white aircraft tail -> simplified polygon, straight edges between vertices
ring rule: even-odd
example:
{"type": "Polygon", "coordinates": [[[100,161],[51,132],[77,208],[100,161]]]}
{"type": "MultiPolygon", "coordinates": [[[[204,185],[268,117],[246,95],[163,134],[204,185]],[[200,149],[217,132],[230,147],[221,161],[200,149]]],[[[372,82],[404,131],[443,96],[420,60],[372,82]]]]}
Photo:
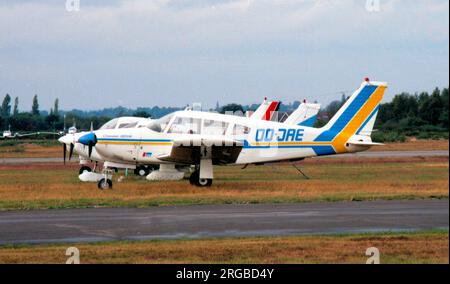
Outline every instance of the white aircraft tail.
{"type": "Polygon", "coordinates": [[[283,122],[287,124],[306,126],[310,127],[314,127],[313,126],[317,119],[317,115],[320,109],[320,104],[302,103],[301,103],[297,109],[283,122]]]}
{"type": "Polygon", "coordinates": [[[262,120],[264,120],[271,121],[280,104],[278,101],[267,101],[267,99],[264,99],[263,103],[261,104],[253,114],[251,114],[250,118],[255,119],[262,120]]]}

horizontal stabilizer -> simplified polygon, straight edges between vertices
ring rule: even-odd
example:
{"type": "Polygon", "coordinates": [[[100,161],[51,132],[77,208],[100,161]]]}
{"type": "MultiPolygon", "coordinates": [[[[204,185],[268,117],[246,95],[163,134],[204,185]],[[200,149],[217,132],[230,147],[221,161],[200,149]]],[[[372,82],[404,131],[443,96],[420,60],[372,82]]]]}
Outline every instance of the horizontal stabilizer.
{"type": "Polygon", "coordinates": [[[381,143],[371,142],[367,142],[353,141],[355,142],[348,141],[350,142],[346,142],[349,144],[359,146],[382,146],[386,144],[381,143]]]}

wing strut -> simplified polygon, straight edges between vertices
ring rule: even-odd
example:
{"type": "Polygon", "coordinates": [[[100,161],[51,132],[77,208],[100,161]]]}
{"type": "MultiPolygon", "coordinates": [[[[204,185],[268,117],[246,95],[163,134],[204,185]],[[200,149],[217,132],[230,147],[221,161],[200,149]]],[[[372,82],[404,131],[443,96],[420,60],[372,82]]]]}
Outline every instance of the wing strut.
{"type": "Polygon", "coordinates": [[[293,163],[292,165],[298,172],[302,174],[305,179],[310,179],[302,170],[301,168],[297,166],[293,163]]]}

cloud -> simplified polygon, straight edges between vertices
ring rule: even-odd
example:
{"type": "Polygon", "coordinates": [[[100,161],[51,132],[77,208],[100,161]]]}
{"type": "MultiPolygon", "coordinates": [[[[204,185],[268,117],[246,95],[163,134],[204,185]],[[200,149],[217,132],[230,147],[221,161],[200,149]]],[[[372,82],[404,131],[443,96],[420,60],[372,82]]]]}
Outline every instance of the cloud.
{"type": "MultiPolygon", "coordinates": [[[[445,0],[380,0],[380,12],[368,12],[364,0],[131,0],[102,1],[98,0],[81,0],[81,10],[77,12],[66,12],[64,0],[27,1],[0,3],[0,92],[11,92],[25,97],[24,102],[36,92],[46,94],[41,105],[50,105],[55,96],[66,96],[61,101],[62,107],[92,107],[114,106],[126,93],[129,106],[154,104],[171,105],[189,103],[191,99],[214,105],[217,100],[226,101],[259,102],[262,96],[275,96],[286,101],[297,99],[299,92],[312,95],[350,89],[366,74],[392,82],[394,91],[417,91],[448,84],[449,20],[449,2],[445,0]],[[324,85],[323,78],[333,78],[324,85]],[[106,94],[111,100],[104,101],[106,94]]],[[[313,98],[327,102],[335,97],[317,96],[313,98]]]]}
{"type": "Polygon", "coordinates": [[[167,50],[184,48],[244,46],[248,43],[261,43],[283,41],[288,41],[307,46],[325,45],[334,42],[358,45],[361,39],[364,43],[372,42],[371,38],[399,42],[416,40],[448,41],[448,1],[404,1],[399,0],[381,1],[381,10],[378,14],[366,12],[364,1],[358,0],[307,0],[295,1],[270,0],[198,1],[143,0],[121,1],[113,5],[89,5],[88,1],[81,0],[81,12],[67,12],[62,2],[40,3],[30,2],[6,5],[0,5],[0,46],[24,44],[92,46],[94,40],[96,48],[118,48],[124,50],[167,50]]]}

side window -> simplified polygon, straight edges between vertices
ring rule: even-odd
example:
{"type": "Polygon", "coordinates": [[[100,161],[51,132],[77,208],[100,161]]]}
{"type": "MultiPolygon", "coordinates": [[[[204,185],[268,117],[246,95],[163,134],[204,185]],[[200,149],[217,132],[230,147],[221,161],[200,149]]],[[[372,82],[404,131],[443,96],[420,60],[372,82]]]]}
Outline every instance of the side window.
{"type": "Polygon", "coordinates": [[[119,130],[121,128],[132,128],[137,127],[135,126],[139,123],[137,122],[133,122],[129,123],[123,123],[118,126],[119,130]]]}
{"type": "Polygon", "coordinates": [[[233,126],[233,135],[245,135],[250,133],[251,129],[249,127],[237,124],[233,126]]]}
{"type": "Polygon", "coordinates": [[[113,119],[104,124],[101,128],[100,126],[100,130],[111,129],[115,129],[116,125],[117,125],[118,119],[116,118],[114,119],[113,119]]]}
{"type": "Polygon", "coordinates": [[[225,133],[228,127],[228,123],[226,122],[214,120],[210,120],[206,119],[205,118],[203,126],[203,130],[202,134],[211,135],[225,135],[225,133]]]}
{"type": "Polygon", "coordinates": [[[174,120],[168,131],[168,133],[189,134],[200,134],[201,120],[196,118],[178,117],[174,120]]]}

